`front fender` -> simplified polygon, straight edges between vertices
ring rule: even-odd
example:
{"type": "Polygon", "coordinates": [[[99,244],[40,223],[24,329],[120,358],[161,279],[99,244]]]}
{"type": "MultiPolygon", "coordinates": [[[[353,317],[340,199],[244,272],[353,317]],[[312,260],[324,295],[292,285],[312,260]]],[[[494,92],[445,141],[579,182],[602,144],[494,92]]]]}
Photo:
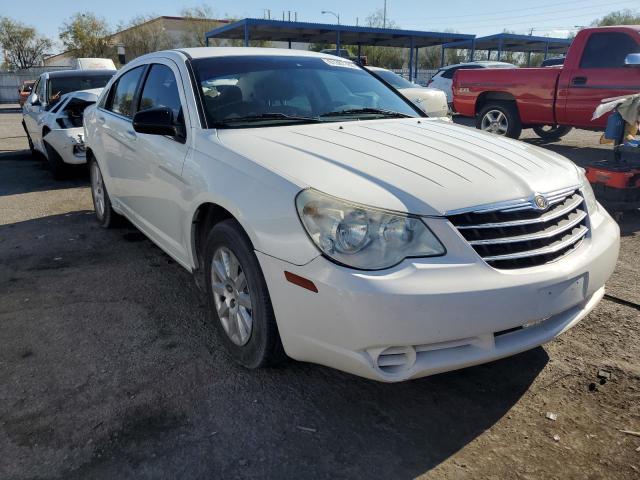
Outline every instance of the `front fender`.
{"type": "Polygon", "coordinates": [[[205,145],[206,149],[196,147],[185,163],[182,176],[189,186],[187,192],[190,214],[185,217],[184,232],[188,232],[187,245],[193,265],[197,265],[193,244],[191,224],[200,206],[207,203],[215,204],[229,211],[244,229],[256,250],[273,257],[298,265],[304,265],[318,256],[319,252],[308,237],[298,218],[295,206],[295,196],[304,187],[296,184],[213,141],[208,140],[205,145]]]}

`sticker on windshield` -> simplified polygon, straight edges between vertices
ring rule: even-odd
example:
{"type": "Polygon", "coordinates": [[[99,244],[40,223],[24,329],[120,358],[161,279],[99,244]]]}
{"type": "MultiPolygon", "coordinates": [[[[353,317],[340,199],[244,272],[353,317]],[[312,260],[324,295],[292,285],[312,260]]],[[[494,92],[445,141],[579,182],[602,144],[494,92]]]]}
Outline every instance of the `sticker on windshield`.
{"type": "Polygon", "coordinates": [[[357,65],[353,62],[352,61],[338,58],[322,58],[323,61],[327,64],[333,66],[341,67],[358,69],[357,65]]]}

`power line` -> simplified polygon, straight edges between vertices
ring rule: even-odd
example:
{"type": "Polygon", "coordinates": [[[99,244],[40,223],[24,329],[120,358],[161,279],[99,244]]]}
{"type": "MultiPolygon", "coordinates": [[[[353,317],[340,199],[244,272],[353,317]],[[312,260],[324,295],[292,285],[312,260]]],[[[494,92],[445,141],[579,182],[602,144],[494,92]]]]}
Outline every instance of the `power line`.
{"type": "MultiPolygon", "coordinates": [[[[473,16],[475,19],[465,20],[457,20],[453,23],[478,23],[503,19],[518,18],[522,18],[523,15],[511,15],[504,17],[496,17],[494,12],[491,14],[465,15],[458,16],[464,17],[473,16]],[[477,17],[487,16],[490,15],[491,17],[484,20],[478,20],[477,17]]],[[[622,0],[624,1],[610,2],[590,5],[584,8],[581,8],[580,11],[587,9],[602,8],[600,7],[616,8],[620,5],[624,4],[637,3],[637,0],[622,0]]],[[[442,18],[442,20],[434,23],[444,23],[442,22],[452,23],[448,20],[459,17],[457,16],[439,17],[419,17],[411,16],[410,20],[426,20],[430,22],[435,19],[442,18]]],[[[572,8],[559,10],[547,11],[538,13],[526,14],[525,16],[544,16],[559,13],[563,13],[575,11],[575,7],[572,8]]],[[[497,13],[519,12],[523,10],[529,10],[534,8],[532,7],[515,10],[504,10],[497,13]]],[[[577,2],[569,2],[566,4],[575,3],[577,2]]],[[[584,3],[582,0],[577,3],[584,3]]],[[[540,8],[535,8],[536,10],[540,10],[540,8]]],[[[409,17],[404,17],[405,19],[409,19],[409,17]]]]}
{"type": "MultiPolygon", "coordinates": [[[[607,12],[611,12],[611,8],[616,8],[615,3],[613,6],[610,1],[609,3],[594,5],[585,9],[576,10],[575,8],[551,11],[547,12],[525,15],[498,17],[482,20],[466,20],[451,22],[445,22],[449,24],[453,23],[454,25],[463,24],[472,24],[474,25],[479,24],[481,25],[488,22],[503,21],[514,19],[528,18],[528,19],[544,17],[555,14],[572,12],[577,11],[583,12],[586,10],[591,10],[595,9],[600,10],[607,7],[607,12]]],[[[617,5],[624,4],[637,3],[638,0],[625,0],[616,2],[617,5]]],[[[440,24],[445,21],[435,22],[435,23],[440,24]]],[[[429,21],[429,18],[424,20],[429,21]]]]}

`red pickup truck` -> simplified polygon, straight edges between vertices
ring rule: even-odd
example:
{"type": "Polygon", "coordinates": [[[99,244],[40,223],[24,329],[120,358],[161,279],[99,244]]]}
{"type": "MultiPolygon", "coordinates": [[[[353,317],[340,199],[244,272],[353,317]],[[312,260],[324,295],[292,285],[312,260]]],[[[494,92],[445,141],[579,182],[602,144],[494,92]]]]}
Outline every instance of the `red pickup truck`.
{"type": "Polygon", "coordinates": [[[570,46],[562,67],[458,70],[453,79],[454,108],[461,115],[476,118],[476,128],[518,139],[523,128],[533,128],[537,135],[548,140],[560,138],[573,127],[592,130],[603,130],[608,116],[592,121],[592,114],[602,99],[636,93],[640,93],[640,25],[586,28],[579,32],[570,46]]]}

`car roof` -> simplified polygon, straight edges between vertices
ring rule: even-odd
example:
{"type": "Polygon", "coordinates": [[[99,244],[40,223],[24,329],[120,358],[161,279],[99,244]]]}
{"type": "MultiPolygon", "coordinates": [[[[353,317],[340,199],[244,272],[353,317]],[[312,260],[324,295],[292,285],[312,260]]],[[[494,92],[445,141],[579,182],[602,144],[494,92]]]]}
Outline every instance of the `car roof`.
{"type": "Polygon", "coordinates": [[[83,70],[78,69],[74,70],[64,70],[44,73],[49,79],[54,78],[82,77],[89,77],[109,75],[114,75],[118,71],[110,69],[99,69],[83,70]]]}

